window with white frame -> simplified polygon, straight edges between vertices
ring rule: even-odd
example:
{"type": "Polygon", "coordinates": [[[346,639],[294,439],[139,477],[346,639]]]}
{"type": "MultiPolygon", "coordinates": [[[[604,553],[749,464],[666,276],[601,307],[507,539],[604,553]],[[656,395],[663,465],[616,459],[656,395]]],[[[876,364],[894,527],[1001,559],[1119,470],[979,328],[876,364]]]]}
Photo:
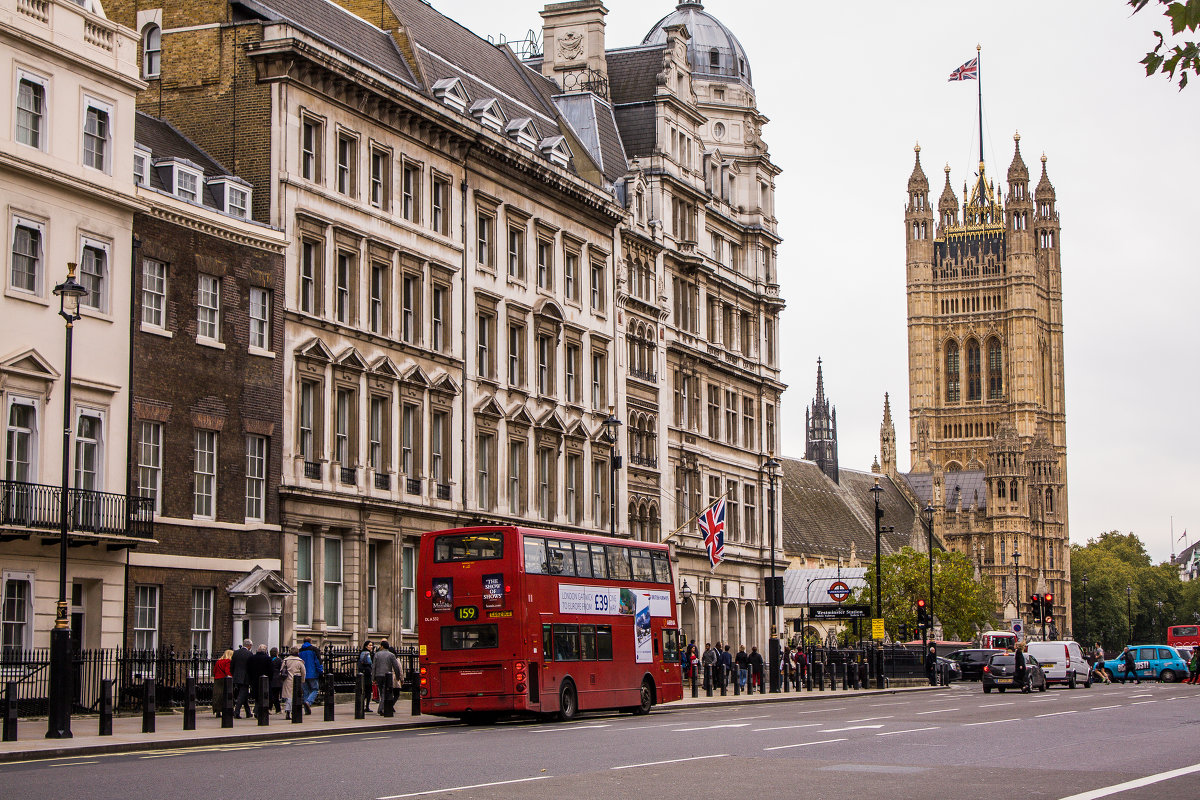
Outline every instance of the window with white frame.
{"type": "Polygon", "coordinates": [[[525,277],[525,227],[510,226],[508,234],[508,275],[512,278],[523,281],[525,277]]]}
{"type": "Polygon", "coordinates": [[[337,139],[337,173],[336,177],[337,191],[343,194],[352,195],[356,193],[356,180],[357,140],[348,133],[339,133],[337,139]]]}
{"type": "Polygon", "coordinates": [[[509,327],[508,356],[508,384],[513,387],[521,387],[525,385],[525,325],[510,322],[509,327]]]}
{"type": "Polygon", "coordinates": [[[31,648],[33,631],[32,596],[33,574],[5,572],[3,578],[3,599],[0,644],[0,654],[5,657],[16,656],[31,648]]]}
{"type": "Polygon", "coordinates": [[[537,287],[548,291],[553,289],[553,243],[546,239],[538,237],[537,242],[537,287]]]}
{"type": "Polygon", "coordinates": [[[167,267],[165,263],[152,259],[143,259],[143,268],[141,302],[141,324],[160,329],[166,329],[166,313],[167,267]]]}
{"type": "Polygon", "coordinates": [[[448,440],[449,434],[448,422],[449,417],[446,411],[435,411],[431,416],[430,439],[431,474],[434,481],[441,483],[447,483],[448,461],[445,457],[445,445],[448,440]]]}
{"type": "Polygon", "coordinates": [[[216,485],[217,431],[198,429],[195,433],[194,472],[194,502],[193,513],[196,518],[214,518],[214,506],[216,485]]]}
{"type": "Polygon", "coordinates": [[[142,76],[146,79],[158,78],[160,74],[161,58],[161,28],[157,24],[151,23],[144,28],[142,39],[142,53],[143,57],[142,68],[142,76]]]}
{"type": "Polygon", "coordinates": [[[415,603],[416,599],[415,588],[415,572],[416,552],[415,548],[409,545],[404,545],[402,552],[401,575],[401,627],[404,632],[410,632],[415,630],[415,603]]]}
{"type": "Polygon", "coordinates": [[[270,335],[270,323],[271,291],[267,289],[258,287],[251,287],[249,295],[249,340],[250,346],[264,351],[269,351],[271,346],[270,335]]]}
{"type": "Polygon", "coordinates": [[[304,240],[301,246],[299,297],[300,311],[307,313],[320,313],[320,295],[318,291],[318,279],[323,272],[323,247],[319,242],[304,240]]]}
{"type": "Polygon", "coordinates": [[[330,536],[323,538],[324,547],[323,603],[325,623],[328,628],[342,628],[342,600],[343,586],[342,563],[342,539],[330,536]]]}
{"type": "Polygon", "coordinates": [[[141,421],[139,430],[138,451],[138,496],[152,499],[155,513],[161,513],[162,461],[162,423],[153,421],[141,421]]]}
{"type": "Polygon", "coordinates": [[[447,326],[450,316],[450,308],[449,304],[450,292],[449,287],[435,283],[432,288],[431,307],[432,324],[431,333],[431,348],[435,351],[439,352],[445,349],[447,342],[446,334],[447,326]]]}
{"type": "Polygon", "coordinates": [[[107,243],[86,237],[82,241],[79,281],[89,293],[80,299],[80,306],[94,309],[103,312],[107,310],[109,247],[107,243]]]}
{"type": "Polygon", "coordinates": [[[354,255],[345,251],[339,251],[337,255],[335,282],[335,313],[337,321],[344,324],[350,324],[353,311],[352,279],[354,267],[354,255]]]}
{"type": "Polygon", "coordinates": [[[420,459],[416,451],[416,445],[419,440],[420,409],[417,405],[403,404],[401,419],[401,472],[410,477],[417,477],[420,459]]]}
{"type": "Polygon", "coordinates": [[[370,401],[368,459],[367,466],[379,472],[387,472],[384,451],[384,444],[387,439],[387,423],[389,418],[390,398],[385,396],[373,395],[370,401]]]}
{"type": "Polygon", "coordinates": [[[419,277],[412,275],[404,275],[402,279],[401,304],[401,339],[405,342],[414,344],[417,340],[417,304],[419,300],[419,277]]]}
{"type": "Polygon", "coordinates": [[[367,547],[366,587],[367,593],[367,631],[375,631],[378,627],[378,605],[379,593],[378,574],[379,544],[375,542],[368,542],[367,547]]]}
{"type": "Polygon", "coordinates": [[[220,282],[217,277],[203,274],[198,274],[197,303],[197,338],[220,341],[220,282]]]}
{"type": "Polygon", "coordinates": [[[379,209],[386,209],[390,207],[390,168],[391,160],[389,152],[380,148],[372,146],[370,152],[370,178],[369,201],[372,206],[379,209]]]}
{"type": "Polygon", "coordinates": [[[323,133],[323,123],[315,118],[305,116],[301,121],[301,174],[304,179],[316,182],[321,182],[321,168],[323,133]]]}
{"type": "Polygon", "coordinates": [[[139,186],[148,186],[147,171],[150,161],[150,153],[139,149],[135,149],[134,156],[134,182],[139,186]]]}
{"type": "Polygon", "coordinates": [[[298,425],[299,431],[298,444],[301,458],[307,462],[313,461],[316,457],[314,431],[317,384],[311,381],[301,381],[299,387],[298,410],[298,425]]]}
{"type": "Polygon", "coordinates": [[[417,202],[420,182],[420,169],[416,164],[405,163],[402,168],[401,182],[402,202],[402,217],[411,222],[418,222],[419,211],[417,202]]]}
{"type": "Polygon", "coordinates": [[[147,585],[135,586],[133,638],[133,648],[138,651],[152,651],[157,649],[158,641],[159,607],[159,587],[147,585]]]}
{"type": "Polygon", "coordinates": [[[250,190],[235,185],[231,182],[226,182],[226,213],[232,216],[244,219],[248,218],[249,214],[250,198],[250,190]]]}
{"type": "Polygon", "coordinates": [[[246,440],[246,486],[245,517],[247,521],[262,521],[265,517],[265,505],[267,470],[267,437],[259,435],[247,435],[246,440]]]}
{"type": "Polygon", "coordinates": [[[76,425],[75,448],[75,488],[86,491],[94,491],[102,487],[103,444],[103,418],[101,412],[89,409],[81,409],[78,413],[76,425]]]}
{"type": "Polygon", "coordinates": [[[313,577],[312,568],[313,564],[312,553],[313,541],[311,535],[297,535],[296,570],[296,625],[302,627],[310,627],[312,620],[312,583],[313,577]]]}
{"type": "Polygon", "coordinates": [[[450,184],[446,179],[439,177],[434,177],[431,182],[431,223],[433,230],[443,235],[449,235],[450,215],[450,184]]]}
{"type": "Polygon", "coordinates": [[[491,268],[495,266],[494,244],[495,230],[495,217],[493,213],[485,213],[481,211],[477,213],[476,233],[477,243],[476,251],[478,265],[491,268]]]}
{"type": "Polygon", "coordinates": [[[106,173],[110,169],[111,149],[111,122],[112,106],[88,97],[85,101],[83,137],[83,165],[106,173]]]}
{"type": "Polygon", "coordinates": [[[386,314],[387,305],[388,265],[377,261],[371,263],[371,272],[369,292],[369,325],[372,333],[383,334],[387,325],[386,314]]]}
{"type": "Polygon", "coordinates": [[[592,355],[591,398],[593,408],[597,410],[603,410],[607,405],[606,376],[606,354],[601,351],[594,351],[592,355]]]}
{"type": "Polygon", "coordinates": [[[192,588],[191,638],[191,649],[195,652],[212,653],[212,634],[214,590],[210,588],[192,588]]]}
{"type": "Polygon", "coordinates": [[[568,250],[565,252],[564,261],[564,286],[566,299],[579,303],[579,285],[580,281],[579,268],[579,253],[568,250]]]}
{"type": "Polygon", "coordinates": [[[493,489],[492,480],[493,470],[492,463],[494,458],[495,436],[488,434],[480,434],[477,438],[476,445],[476,475],[477,505],[482,509],[490,509],[492,505],[493,489]]]}
{"type": "Polygon", "coordinates": [[[525,456],[525,445],[523,441],[510,441],[508,464],[508,480],[509,512],[514,515],[522,514],[525,508],[524,487],[524,477],[526,473],[525,456]]]}
{"type": "Polygon", "coordinates": [[[592,262],[591,269],[591,311],[598,313],[602,313],[605,309],[605,267],[602,263],[596,262],[592,262]]]}
{"type": "Polygon", "coordinates": [[[552,479],[552,471],[557,465],[553,450],[544,447],[538,449],[537,494],[539,516],[545,520],[551,520],[553,516],[554,500],[553,495],[554,487],[552,479]]]}
{"type": "Polygon", "coordinates": [[[566,462],[565,489],[566,515],[568,524],[577,524],[581,521],[578,506],[582,488],[581,483],[582,479],[581,464],[582,459],[580,455],[572,453],[567,455],[566,462]]]}
{"type": "Polygon", "coordinates": [[[17,95],[15,129],[16,140],[20,143],[38,149],[44,149],[45,142],[46,102],[46,79],[18,70],[19,77],[17,95]]]}
{"type": "Polygon", "coordinates": [[[607,524],[607,510],[605,498],[607,462],[595,459],[592,466],[592,520],[594,525],[601,526],[607,524]]]}
{"type": "Polygon", "coordinates": [[[27,218],[14,215],[12,219],[12,244],[10,274],[10,286],[21,291],[37,294],[41,293],[45,228],[43,223],[27,218]]]}
{"type": "Polygon", "coordinates": [[[565,351],[565,399],[569,402],[581,403],[581,347],[577,344],[567,344],[565,351]]]}
{"type": "Polygon", "coordinates": [[[354,421],[354,413],[356,409],[355,394],[354,389],[338,387],[336,391],[335,400],[335,460],[344,467],[355,466],[354,440],[352,428],[354,421]]]}
{"type": "Polygon", "coordinates": [[[173,169],[175,181],[174,192],[176,196],[189,202],[195,203],[199,202],[199,197],[201,174],[196,171],[186,168],[176,163],[173,169]]]}
{"type": "MultiPolygon", "coordinates": [[[[38,451],[37,444],[37,407],[34,400],[10,396],[8,405],[6,439],[5,476],[7,480],[29,483],[36,482],[35,457],[38,451]]],[[[10,507],[8,510],[10,514],[16,509],[10,507]]]]}

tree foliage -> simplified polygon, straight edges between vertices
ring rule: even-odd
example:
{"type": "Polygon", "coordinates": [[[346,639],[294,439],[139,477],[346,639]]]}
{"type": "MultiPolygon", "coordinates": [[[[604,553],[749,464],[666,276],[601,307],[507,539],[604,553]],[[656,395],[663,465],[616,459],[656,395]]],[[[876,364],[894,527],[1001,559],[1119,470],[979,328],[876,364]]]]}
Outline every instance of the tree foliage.
{"type": "MultiPolygon", "coordinates": [[[[1178,72],[1178,82],[1180,91],[1187,86],[1189,71],[1200,76],[1200,49],[1195,41],[1169,42],[1161,31],[1154,30],[1158,43],[1153,50],[1147,53],[1140,63],[1145,66],[1147,77],[1159,73],[1166,75],[1168,79],[1174,81],[1178,72]]],[[[1195,34],[1200,24],[1200,0],[1186,0],[1182,2],[1169,0],[1158,0],[1159,4],[1166,7],[1162,14],[1170,21],[1171,37],[1178,37],[1186,31],[1195,34]]],[[[1126,0],[1136,13],[1142,10],[1149,4],[1150,0],[1126,0]]]]}
{"type": "MultiPolygon", "coordinates": [[[[945,639],[965,641],[973,639],[977,631],[991,626],[995,620],[996,599],[991,588],[975,581],[973,565],[966,554],[943,551],[934,553],[934,597],[931,603],[929,596],[929,555],[906,547],[898,553],[884,557],[881,562],[883,614],[888,632],[895,638],[900,622],[915,630],[918,599],[926,599],[941,625],[945,639]]],[[[869,564],[865,574],[866,586],[857,593],[856,602],[874,605],[875,572],[873,564],[869,564]]]]}
{"type": "Polygon", "coordinates": [[[1118,650],[1128,643],[1165,643],[1167,626],[1195,622],[1200,612],[1200,582],[1184,583],[1180,578],[1178,568],[1168,563],[1154,565],[1140,540],[1133,534],[1109,531],[1083,545],[1071,545],[1073,634],[1080,642],[1099,642],[1108,650],[1118,650]],[[1082,585],[1085,574],[1088,580],[1086,594],[1082,585]]]}

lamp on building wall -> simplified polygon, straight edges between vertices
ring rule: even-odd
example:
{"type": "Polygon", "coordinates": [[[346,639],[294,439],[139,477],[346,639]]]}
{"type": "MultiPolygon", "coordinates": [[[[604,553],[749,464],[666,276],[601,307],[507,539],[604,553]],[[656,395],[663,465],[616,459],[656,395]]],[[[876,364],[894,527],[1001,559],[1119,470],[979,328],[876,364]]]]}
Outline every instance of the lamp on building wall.
{"type": "Polygon", "coordinates": [[[768,601],[770,605],[770,629],[769,652],[770,692],[780,692],[780,668],[781,646],[779,638],[779,609],[783,602],[781,581],[777,582],[775,572],[776,546],[775,521],[775,507],[777,474],[782,464],[770,454],[763,467],[767,474],[769,484],[768,507],[768,521],[770,560],[770,583],[771,589],[768,595],[768,601]]]}
{"type": "Polygon", "coordinates": [[[617,454],[617,430],[622,423],[615,415],[615,409],[610,405],[610,415],[601,423],[605,426],[610,446],[610,535],[615,537],[616,533],[616,473],[621,467],[620,458],[617,454]]]}
{"type": "Polygon", "coordinates": [[[62,467],[59,500],[60,545],[59,552],[59,593],[54,627],[51,632],[50,677],[47,739],[72,738],[71,725],[71,708],[73,692],[70,633],[68,624],[66,587],[70,470],[71,410],[73,323],[81,318],[80,301],[88,295],[88,289],[75,280],[76,263],[69,263],[67,279],[53,288],[53,293],[60,298],[60,314],[66,322],[63,409],[62,467]]]}

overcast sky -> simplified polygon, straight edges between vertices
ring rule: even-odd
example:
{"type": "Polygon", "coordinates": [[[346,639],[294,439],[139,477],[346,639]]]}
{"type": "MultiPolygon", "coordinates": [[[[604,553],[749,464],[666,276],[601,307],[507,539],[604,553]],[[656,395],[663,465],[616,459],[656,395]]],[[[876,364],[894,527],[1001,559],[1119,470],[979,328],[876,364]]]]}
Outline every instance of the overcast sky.
{"type": "MultiPolygon", "coordinates": [[[[1194,310],[1200,295],[1200,231],[1196,189],[1200,184],[1200,80],[1181,93],[1163,78],[1147,79],[1139,62],[1165,24],[1156,7],[1132,16],[1122,0],[1014,0],[1001,4],[860,0],[854,3],[705,0],[704,7],[736,34],[748,52],[760,110],[771,119],[762,134],[783,174],[778,180],[779,262],[786,310],[782,319],[785,456],[804,456],[803,408],[813,399],[817,356],[824,359],[826,392],[838,409],[840,465],[868,470],[877,452],[884,391],[891,393],[902,470],[910,469],[903,208],[917,140],[935,203],[948,165],[961,204],[963,181],[974,171],[978,145],[975,82],[948,83],[947,76],[982,47],[983,131],[988,173],[1002,179],[1012,158],[1015,130],[1035,185],[1043,151],[1056,192],[1062,227],[1070,532],[1075,543],[1112,529],[1138,534],[1157,561],[1200,536],[1200,479],[1196,406],[1200,399],[1200,323],[1194,310]]],[[[542,3],[530,0],[433,0],[437,8],[478,33],[518,39],[539,26],[542,3]]],[[[636,45],[657,20],[675,8],[671,0],[606,0],[608,47],[636,45]]]]}

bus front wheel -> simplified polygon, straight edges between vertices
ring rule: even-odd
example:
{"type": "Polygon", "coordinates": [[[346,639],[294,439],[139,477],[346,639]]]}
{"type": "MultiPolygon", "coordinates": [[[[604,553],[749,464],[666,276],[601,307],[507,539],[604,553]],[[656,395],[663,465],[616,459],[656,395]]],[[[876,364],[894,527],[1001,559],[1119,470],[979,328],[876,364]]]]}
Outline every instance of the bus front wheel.
{"type": "Polygon", "coordinates": [[[632,710],[635,715],[644,715],[649,714],[653,706],[653,689],[650,681],[647,677],[641,684],[640,697],[640,704],[632,710]]]}
{"type": "Polygon", "coordinates": [[[575,686],[572,681],[568,680],[563,683],[560,692],[560,706],[558,714],[560,721],[568,722],[572,720],[576,717],[578,710],[578,698],[575,686]]]}

